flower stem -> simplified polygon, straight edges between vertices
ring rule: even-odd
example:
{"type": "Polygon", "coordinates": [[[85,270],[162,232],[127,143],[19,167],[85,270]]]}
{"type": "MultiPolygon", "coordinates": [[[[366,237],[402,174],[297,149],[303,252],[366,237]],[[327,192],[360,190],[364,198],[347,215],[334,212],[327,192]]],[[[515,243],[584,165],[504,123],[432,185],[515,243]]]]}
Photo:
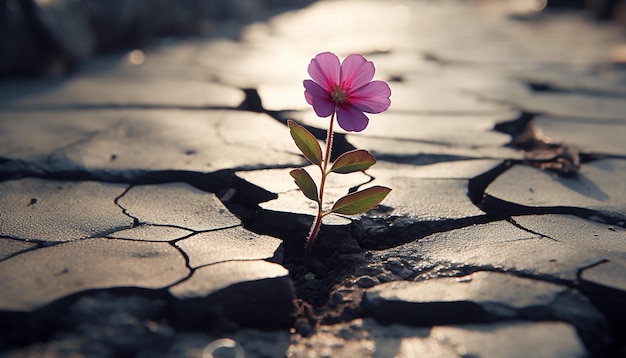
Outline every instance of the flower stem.
{"type": "Polygon", "coordinates": [[[321,172],[321,179],[319,191],[318,206],[317,214],[308,236],[306,243],[304,260],[305,266],[308,266],[311,258],[313,244],[321,227],[322,219],[324,215],[323,210],[323,200],[326,178],[328,174],[327,170],[330,159],[333,137],[333,130],[334,120],[336,109],[331,113],[329,128],[327,132],[326,147],[323,165],[320,166],[321,172]]]}

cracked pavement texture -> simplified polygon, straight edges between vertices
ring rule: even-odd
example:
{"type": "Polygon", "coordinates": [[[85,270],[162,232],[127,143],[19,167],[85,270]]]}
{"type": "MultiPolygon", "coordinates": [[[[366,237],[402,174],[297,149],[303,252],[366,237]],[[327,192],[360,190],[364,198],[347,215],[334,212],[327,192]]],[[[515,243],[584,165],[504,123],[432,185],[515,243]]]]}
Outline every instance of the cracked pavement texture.
{"type": "Polygon", "coordinates": [[[199,357],[210,343],[226,336],[241,345],[249,357],[526,357],[624,357],[626,278],[626,71],[610,56],[626,39],[616,26],[594,22],[579,11],[525,11],[522,1],[326,1],[241,27],[238,38],[177,39],[145,48],[146,62],[132,65],[126,53],[95,58],[69,77],[32,79],[13,78],[0,81],[0,356],[134,356],[199,357]],[[286,119],[296,119],[323,141],[328,121],[317,118],[302,94],[307,65],[315,54],[329,50],[341,56],[360,52],[376,64],[376,78],[390,82],[393,102],[388,112],[370,116],[370,125],[364,132],[335,134],[335,154],[357,147],[371,151],[379,162],[366,172],[329,177],[328,200],[358,188],[383,184],[394,189],[379,207],[357,217],[326,217],[309,271],[300,263],[304,241],[316,208],[298,190],[288,172],[307,163],[290,139],[286,119]],[[574,176],[539,168],[564,162],[563,147],[575,154],[579,168],[574,176]]]}

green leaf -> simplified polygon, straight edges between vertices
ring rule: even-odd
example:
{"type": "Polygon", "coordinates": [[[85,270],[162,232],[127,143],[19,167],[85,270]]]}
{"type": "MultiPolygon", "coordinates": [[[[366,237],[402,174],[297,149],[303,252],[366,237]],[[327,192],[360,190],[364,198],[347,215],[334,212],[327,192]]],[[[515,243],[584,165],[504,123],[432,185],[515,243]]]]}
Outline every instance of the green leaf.
{"type": "Polygon", "coordinates": [[[375,186],[355,193],[349,194],[339,199],[333,206],[330,212],[339,213],[337,214],[353,215],[362,213],[377,205],[379,203],[388,195],[391,189],[383,186],[375,186]]]}
{"type": "Polygon", "coordinates": [[[368,151],[360,149],[356,149],[345,153],[340,156],[333,164],[331,168],[331,172],[343,174],[366,170],[376,163],[376,160],[368,151]]]}
{"type": "Polygon", "coordinates": [[[322,160],[322,151],[320,146],[316,138],[307,130],[292,120],[288,120],[288,124],[292,138],[297,146],[303,154],[311,163],[316,165],[321,166],[322,160]]]}
{"type": "Polygon", "coordinates": [[[315,183],[307,171],[302,168],[291,170],[289,174],[293,177],[296,184],[301,190],[306,197],[314,201],[318,202],[318,192],[317,187],[315,183]]]}

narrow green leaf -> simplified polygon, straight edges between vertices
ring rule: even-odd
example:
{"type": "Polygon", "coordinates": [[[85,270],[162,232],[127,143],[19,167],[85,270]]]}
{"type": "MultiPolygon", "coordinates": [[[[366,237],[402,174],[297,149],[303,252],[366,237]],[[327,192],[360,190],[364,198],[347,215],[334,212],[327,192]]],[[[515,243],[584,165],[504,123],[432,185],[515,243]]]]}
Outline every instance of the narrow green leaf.
{"type": "Polygon", "coordinates": [[[377,205],[379,203],[387,196],[391,189],[383,186],[375,186],[355,193],[349,194],[339,199],[333,206],[330,212],[339,213],[337,214],[353,215],[362,213],[377,205]]]}
{"type": "Polygon", "coordinates": [[[353,172],[362,171],[367,169],[376,163],[376,160],[368,151],[360,149],[356,149],[345,153],[340,156],[333,164],[331,168],[331,172],[342,174],[352,173],[353,172]]]}
{"type": "Polygon", "coordinates": [[[297,146],[306,158],[313,164],[320,166],[322,162],[322,151],[320,146],[316,138],[307,130],[292,120],[288,120],[288,124],[292,138],[297,146]]]}
{"type": "Polygon", "coordinates": [[[314,201],[318,202],[318,192],[317,187],[315,183],[312,178],[306,170],[302,168],[291,170],[289,174],[293,177],[296,184],[301,190],[306,197],[314,201]]]}

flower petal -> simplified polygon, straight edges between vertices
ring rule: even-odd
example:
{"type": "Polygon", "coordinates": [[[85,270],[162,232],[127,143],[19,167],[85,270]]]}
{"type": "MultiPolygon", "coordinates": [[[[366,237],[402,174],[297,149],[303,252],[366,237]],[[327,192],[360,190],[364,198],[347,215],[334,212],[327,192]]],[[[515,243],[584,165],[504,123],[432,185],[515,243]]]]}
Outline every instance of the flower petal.
{"type": "Polygon", "coordinates": [[[334,111],[335,105],[332,100],[329,94],[319,85],[311,80],[304,80],[303,84],[305,88],[305,93],[304,93],[306,101],[311,105],[312,105],[314,110],[319,117],[327,117],[334,111]]]}
{"type": "Polygon", "coordinates": [[[380,113],[388,109],[391,102],[389,97],[391,96],[391,90],[387,83],[383,81],[373,81],[359,88],[350,95],[348,99],[349,103],[364,112],[371,113],[380,113]]]}
{"type": "Polygon", "coordinates": [[[354,54],[350,54],[342,63],[341,68],[340,83],[343,83],[348,92],[349,93],[357,89],[371,81],[373,79],[375,71],[374,65],[371,61],[367,61],[362,55],[354,54]]]}
{"type": "Polygon", "coordinates": [[[331,92],[335,85],[339,84],[340,72],[341,66],[338,57],[334,54],[330,52],[324,52],[319,54],[313,59],[311,61],[308,68],[308,72],[314,82],[320,85],[326,92],[331,92]]]}
{"type": "Polygon", "coordinates": [[[347,105],[342,105],[337,108],[337,120],[340,127],[347,131],[355,132],[359,132],[363,130],[367,127],[369,121],[368,117],[364,114],[358,109],[352,105],[346,104],[347,105]]]}

